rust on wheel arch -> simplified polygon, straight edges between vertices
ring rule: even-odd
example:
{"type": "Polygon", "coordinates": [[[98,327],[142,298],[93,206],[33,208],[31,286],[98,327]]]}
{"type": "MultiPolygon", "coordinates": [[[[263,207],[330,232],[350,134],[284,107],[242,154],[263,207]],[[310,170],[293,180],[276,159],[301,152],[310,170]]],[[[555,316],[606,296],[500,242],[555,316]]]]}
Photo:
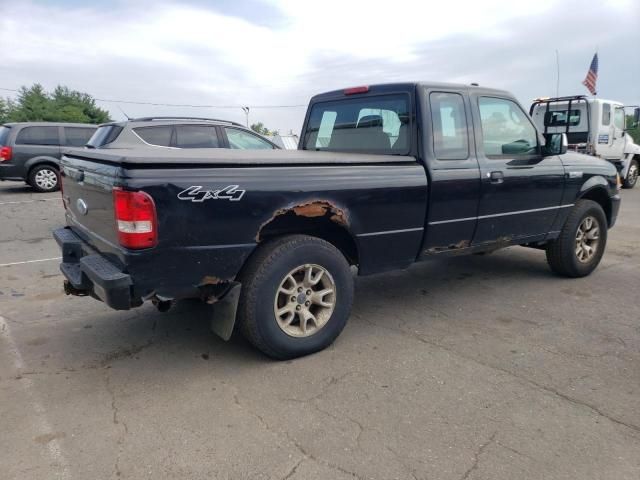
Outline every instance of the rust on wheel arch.
{"type": "Polygon", "coordinates": [[[330,221],[342,227],[346,227],[349,225],[347,211],[326,200],[312,200],[304,203],[290,206],[276,210],[270,218],[260,226],[255,238],[256,242],[262,241],[262,233],[265,227],[278,218],[291,213],[297,217],[312,218],[326,218],[330,221]]]}

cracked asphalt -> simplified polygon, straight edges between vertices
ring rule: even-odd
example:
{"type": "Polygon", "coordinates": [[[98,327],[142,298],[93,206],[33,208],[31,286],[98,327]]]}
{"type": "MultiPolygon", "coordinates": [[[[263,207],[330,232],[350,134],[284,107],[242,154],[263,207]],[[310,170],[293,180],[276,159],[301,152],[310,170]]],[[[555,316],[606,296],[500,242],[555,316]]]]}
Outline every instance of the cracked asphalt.
{"type": "Polygon", "coordinates": [[[116,313],[92,298],[65,297],[56,259],[60,254],[49,232],[64,221],[59,194],[36,194],[20,183],[3,182],[0,188],[0,476],[4,479],[435,479],[439,480],[490,479],[640,479],[640,317],[638,308],[640,277],[640,188],[624,192],[619,224],[610,233],[607,252],[598,270],[589,278],[570,280],[551,275],[541,251],[515,247],[484,256],[463,257],[420,264],[405,271],[357,279],[353,316],[335,344],[324,352],[291,362],[269,361],[240,338],[226,343],[211,334],[204,310],[186,302],[163,314],[150,306],[116,313]]]}

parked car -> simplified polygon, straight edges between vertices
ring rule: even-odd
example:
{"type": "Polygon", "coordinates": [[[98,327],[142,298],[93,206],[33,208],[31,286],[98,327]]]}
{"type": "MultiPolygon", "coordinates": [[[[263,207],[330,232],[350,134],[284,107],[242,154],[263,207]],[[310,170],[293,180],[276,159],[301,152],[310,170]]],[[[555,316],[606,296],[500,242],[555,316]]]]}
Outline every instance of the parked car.
{"type": "Polygon", "coordinates": [[[313,97],[307,111],[298,151],[166,150],[137,149],[77,151],[64,156],[62,173],[67,226],[53,232],[64,256],[61,265],[67,294],[93,296],[115,309],[128,310],[149,300],[165,311],[176,299],[197,298],[213,305],[213,330],[227,340],[235,324],[255,346],[271,357],[282,359],[308,354],[325,348],[339,335],[349,317],[353,296],[352,266],[361,276],[405,268],[415,262],[453,255],[486,252],[516,244],[544,250],[552,271],[568,277],[585,277],[597,267],[605,250],[608,229],[614,225],[620,205],[619,177],[612,163],[568,151],[565,132],[542,137],[523,108],[508,92],[474,86],[425,83],[399,83],[334,91],[313,97]]]}
{"type": "Polygon", "coordinates": [[[220,148],[243,149],[280,149],[276,144],[238,123],[215,119],[186,117],[144,117],[121,122],[115,122],[101,125],[86,145],[90,148],[126,148],[146,146],[155,147],[184,148],[220,148]]]}
{"type": "Polygon", "coordinates": [[[59,164],[63,147],[81,147],[89,140],[97,128],[96,125],[64,123],[40,122],[23,122],[19,123],[7,123],[0,126],[0,180],[24,180],[38,192],[51,192],[59,189],[59,164]]]}
{"type": "MultiPolygon", "coordinates": [[[[626,118],[625,107],[621,102],[583,96],[570,96],[566,97],[536,99],[530,108],[530,113],[538,129],[546,133],[558,133],[563,132],[567,134],[570,149],[606,159],[615,165],[623,180],[623,188],[632,188],[636,185],[640,170],[640,147],[626,131],[626,118]]],[[[640,108],[635,107],[633,115],[635,126],[640,119],[640,108]]]]}

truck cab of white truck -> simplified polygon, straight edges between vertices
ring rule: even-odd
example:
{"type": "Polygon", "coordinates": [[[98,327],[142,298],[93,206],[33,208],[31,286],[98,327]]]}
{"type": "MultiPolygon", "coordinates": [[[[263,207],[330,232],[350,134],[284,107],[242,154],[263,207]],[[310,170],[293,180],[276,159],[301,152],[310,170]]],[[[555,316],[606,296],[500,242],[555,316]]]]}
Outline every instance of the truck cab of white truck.
{"type": "MultiPolygon", "coordinates": [[[[530,109],[530,114],[538,129],[546,134],[566,133],[569,145],[569,149],[596,156],[609,161],[615,165],[622,179],[624,188],[633,188],[637,182],[640,169],[640,149],[626,129],[633,126],[626,124],[625,106],[621,102],[583,96],[570,96],[568,97],[546,98],[536,99],[530,109]]],[[[636,107],[634,111],[634,122],[637,126],[640,117],[640,109],[636,107]]]]}

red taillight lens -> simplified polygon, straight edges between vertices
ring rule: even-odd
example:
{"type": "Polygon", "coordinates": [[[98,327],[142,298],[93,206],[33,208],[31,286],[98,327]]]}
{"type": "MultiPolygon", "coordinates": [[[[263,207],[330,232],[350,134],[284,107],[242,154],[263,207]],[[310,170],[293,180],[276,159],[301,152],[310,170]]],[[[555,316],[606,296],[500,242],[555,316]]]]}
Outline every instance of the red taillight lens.
{"type": "Polygon", "coordinates": [[[157,221],[155,205],[152,197],[147,193],[140,191],[127,191],[120,188],[113,188],[113,195],[116,225],[119,241],[122,246],[132,249],[140,249],[154,247],[157,243],[157,221]]]}
{"type": "Polygon", "coordinates": [[[0,162],[8,161],[11,160],[12,156],[12,148],[7,146],[0,146],[0,162]]]}
{"type": "Polygon", "coordinates": [[[360,86],[358,87],[354,87],[345,89],[344,92],[345,95],[351,95],[355,94],[366,93],[370,90],[368,86],[360,86]]]}

